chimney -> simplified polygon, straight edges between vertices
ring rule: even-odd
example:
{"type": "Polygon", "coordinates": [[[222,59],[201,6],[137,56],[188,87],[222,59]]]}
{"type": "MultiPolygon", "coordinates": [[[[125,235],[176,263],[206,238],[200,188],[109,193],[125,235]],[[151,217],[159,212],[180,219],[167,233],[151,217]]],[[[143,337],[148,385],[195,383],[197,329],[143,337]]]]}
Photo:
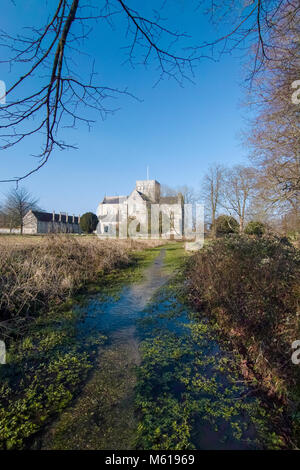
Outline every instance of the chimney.
{"type": "Polygon", "coordinates": [[[75,216],[73,213],[72,220],[73,225],[75,222],[75,216]]]}
{"type": "Polygon", "coordinates": [[[68,223],[68,213],[66,211],[66,223],[68,223]]]}
{"type": "Polygon", "coordinates": [[[78,224],[80,224],[80,214],[78,217],[78,224]]]}
{"type": "Polygon", "coordinates": [[[59,221],[60,223],[62,219],[62,215],[60,211],[59,216],[59,221]]]}
{"type": "Polygon", "coordinates": [[[55,211],[53,211],[52,216],[52,221],[55,222],[55,211]]]}

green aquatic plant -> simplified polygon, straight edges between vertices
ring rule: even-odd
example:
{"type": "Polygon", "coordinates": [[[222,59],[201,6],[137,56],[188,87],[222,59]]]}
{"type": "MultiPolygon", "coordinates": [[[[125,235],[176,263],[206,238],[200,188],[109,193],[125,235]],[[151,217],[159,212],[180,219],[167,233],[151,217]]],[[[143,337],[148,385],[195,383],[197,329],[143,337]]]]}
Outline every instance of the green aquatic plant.
{"type": "Polygon", "coordinates": [[[10,345],[7,365],[1,369],[1,379],[0,398],[1,402],[0,413],[0,449],[7,449],[23,448],[29,437],[33,436],[50,419],[61,412],[72,401],[80,386],[86,379],[88,373],[92,366],[95,349],[106,339],[100,335],[94,337],[90,335],[82,339],[80,345],[76,340],[76,328],[77,316],[75,311],[62,310],[55,315],[52,313],[31,323],[26,336],[20,341],[13,341],[10,345]]]}
{"type": "Polygon", "coordinates": [[[97,282],[91,283],[79,292],[76,296],[33,318],[28,324],[22,336],[10,339],[7,354],[7,365],[1,369],[0,406],[0,449],[20,449],[30,446],[36,433],[49,423],[73,402],[85,383],[90,373],[95,368],[95,360],[99,348],[107,339],[97,331],[88,331],[83,335],[79,333],[78,322],[84,318],[87,295],[96,294],[99,299],[108,297],[117,298],[125,285],[142,279],[145,268],[149,266],[158,254],[160,250],[154,247],[140,251],[132,252],[131,261],[120,268],[99,275],[97,282]]]}
{"type": "Polygon", "coordinates": [[[282,419],[277,421],[277,428],[282,428],[288,448],[298,448],[300,441],[300,427],[298,415],[300,408],[299,386],[300,382],[300,370],[291,360],[291,346],[294,340],[298,338],[300,333],[299,310],[300,288],[300,251],[289,242],[275,237],[266,237],[232,236],[216,241],[205,247],[189,259],[185,273],[186,279],[185,288],[190,305],[199,312],[199,318],[206,317],[217,326],[223,341],[229,349],[238,351],[240,370],[244,377],[248,381],[271,401],[270,405],[276,408],[283,406],[284,410],[281,414],[282,419]]]}
{"type": "Polygon", "coordinates": [[[142,419],[137,430],[136,447],[142,449],[189,449],[205,447],[203,437],[209,429],[213,432],[216,448],[226,448],[226,441],[237,448],[280,448],[283,444],[283,439],[272,430],[270,414],[263,401],[254,396],[241,376],[238,367],[239,359],[220,348],[218,340],[218,328],[204,320],[200,320],[193,312],[185,312],[186,308],[175,298],[178,291],[182,297],[182,280],[178,274],[176,291],[174,281],[160,292],[140,325],[144,339],[141,344],[142,362],[137,371],[138,379],[136,398],[136,405],[142,419]],[[171,291],[173,300],[169,302],[171,291]]]}

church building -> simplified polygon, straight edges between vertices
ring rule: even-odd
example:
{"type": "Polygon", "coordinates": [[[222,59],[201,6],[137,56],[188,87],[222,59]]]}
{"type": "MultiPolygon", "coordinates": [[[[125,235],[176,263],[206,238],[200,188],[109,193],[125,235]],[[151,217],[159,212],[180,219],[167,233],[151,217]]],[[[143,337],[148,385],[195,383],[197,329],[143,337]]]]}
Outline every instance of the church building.
{"type": "Polygon", "coordinates": [[[183,226],[184,202],[183,197],[180,193],[176,196],[161,196],[161,188],[160,183],[155,180],[137,180],[135,188],[128,196],[105,196],[103,200],[98,207],[97,215],[99,219],[97,230],[98,235],[106,237],[116,237],[125,238],[128,236],[133,237],[148,238],[151,232],[151,238],[178,238],[182,237],[183,226]]]}

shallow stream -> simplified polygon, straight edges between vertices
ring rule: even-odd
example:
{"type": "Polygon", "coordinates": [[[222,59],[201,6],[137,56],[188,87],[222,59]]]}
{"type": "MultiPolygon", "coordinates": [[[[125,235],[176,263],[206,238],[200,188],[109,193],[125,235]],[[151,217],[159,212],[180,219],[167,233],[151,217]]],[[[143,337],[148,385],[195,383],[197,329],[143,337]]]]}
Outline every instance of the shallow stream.
{"type": "Polygon", "coordinates": [[[161,250],[153,264],[145,270],[143,280],[123,287],[118,297],[106,297],[98,294],[90,296],[82,308],[82,317],[78,324],[78,336],[98,333],[107,337],[107,341],[99,349],[93,371],[78,397],[52,424],[42,436],[40,447],[46,449],[131,449],[137,448],[168,449],[250,449],[262,447],[257,434],[266,432],[260,412],[260,405],[245,386],[232,364],[232,358],[221,349],[211,328],[204,319],[200,319],[191,312],[176,298],[170,276],[164,268],[165,248],[161,250]]]}

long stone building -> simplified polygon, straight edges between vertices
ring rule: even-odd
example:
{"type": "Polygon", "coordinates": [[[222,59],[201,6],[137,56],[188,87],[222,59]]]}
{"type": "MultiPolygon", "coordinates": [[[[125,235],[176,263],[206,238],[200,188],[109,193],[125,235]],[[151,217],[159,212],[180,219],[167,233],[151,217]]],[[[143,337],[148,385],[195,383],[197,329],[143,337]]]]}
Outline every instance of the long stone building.
{"type": "Polygon", "coordinates": [[[30,210],[25,216],[23,220],[23,234],[32,234],[63,233],[81,233],[80,224],[80,216],[70,216],[66,214],[61,213],[57,214],[55,212],[51,213],[44,212],[40,211],[30,210]]]}
{"type": "Polygon", "coordinates": [[[103,201],[99,204],[97,214],[99,221],[97,232],[99,236],[133,236],[148,237],[151,229],[151,235],[153,238],[162,236],[168,238],[182,237],[183,233],[184,200],[180,193],[176,196],[169,196],[165,197],[161,196],[161,190],[160,183],[155,180],[137,180],[135,189],[131,192],[129,196],[116,196],[104,197],[103,201]]]}

